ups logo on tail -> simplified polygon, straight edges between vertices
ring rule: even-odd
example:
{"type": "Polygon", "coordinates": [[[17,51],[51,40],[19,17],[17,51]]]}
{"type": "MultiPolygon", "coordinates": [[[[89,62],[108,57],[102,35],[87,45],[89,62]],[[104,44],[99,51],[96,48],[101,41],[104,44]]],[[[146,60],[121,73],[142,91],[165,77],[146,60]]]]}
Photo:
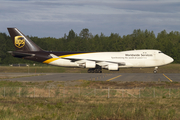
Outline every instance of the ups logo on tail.
{"type": "Polygon", "coordinates": [[[25,45],[25,40],[23,36],[16,36],[15,38],[15,42],[14,43],[16,47],[21,48],[25,45]]]}

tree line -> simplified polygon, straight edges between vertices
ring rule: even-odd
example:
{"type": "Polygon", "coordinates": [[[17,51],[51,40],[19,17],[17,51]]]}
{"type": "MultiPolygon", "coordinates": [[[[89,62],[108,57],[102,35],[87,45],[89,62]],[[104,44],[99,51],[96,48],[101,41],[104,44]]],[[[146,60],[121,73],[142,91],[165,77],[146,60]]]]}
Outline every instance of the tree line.
{"type": "MultiPolygon", "coordinates": [[[[89,29],[85,28],[78,34],[76,33],[71,29],[68,34],[69,35],[64,34],[64,37],[60,38],[56,38],[50,37],[39,38],[35,36],[27,36],[32,40],[39,46],[43,49],[49,51],[98,51],[102,52],[111,51],[121,51],[139,49],[157,49],[174,58],[174,62],[176,63],[180,63],[180,32],[176,31],[172,31],[168,34],[165,29],[159,33],[158,33],[156,37],[153,31],[144,30],[146,31],[144,31],[139,29],[135,29],[132,34],[121,36],[119,34],[115,33],[111,33],[111,35],[109,36],[105,36],[102,32],[100,35],[96,34],[97,35],[92,35],[89,31],[89,29]]],[[[30,63],[31,64],[35,62],[16,58],[12,57],[7,51],[14,51],[15,49],[11,39],[10,36],[4,33],[0,33],[0,64],[30,63]]]]}

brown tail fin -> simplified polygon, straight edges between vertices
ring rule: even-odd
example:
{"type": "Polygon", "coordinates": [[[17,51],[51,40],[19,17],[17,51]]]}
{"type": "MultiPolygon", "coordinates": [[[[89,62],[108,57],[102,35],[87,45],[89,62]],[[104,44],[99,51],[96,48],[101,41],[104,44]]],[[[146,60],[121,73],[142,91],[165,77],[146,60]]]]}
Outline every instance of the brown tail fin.
{"type": "Polygon", "coordinates": [[[20,31],[16,28],[7,28],[11,37],[13,42],[16,49],[16,51],[43,51],[40,47],[35,44],[31,39],[26,36],[20,31]]]}

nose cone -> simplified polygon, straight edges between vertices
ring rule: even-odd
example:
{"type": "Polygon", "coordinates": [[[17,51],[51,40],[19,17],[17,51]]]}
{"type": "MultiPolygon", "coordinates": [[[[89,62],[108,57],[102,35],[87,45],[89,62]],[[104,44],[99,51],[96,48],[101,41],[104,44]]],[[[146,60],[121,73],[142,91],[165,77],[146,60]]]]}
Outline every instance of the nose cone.
{"type": "Polygon", "coordinates": [[[165,59],[165,63],[168,64],[173,62],[175,60],[169,56],[168,55],[165,59]]]}
{"type": "Polygon", "coordinates": [[[174,61],[174,59],[170,57],[170,63],[174,61]]]}

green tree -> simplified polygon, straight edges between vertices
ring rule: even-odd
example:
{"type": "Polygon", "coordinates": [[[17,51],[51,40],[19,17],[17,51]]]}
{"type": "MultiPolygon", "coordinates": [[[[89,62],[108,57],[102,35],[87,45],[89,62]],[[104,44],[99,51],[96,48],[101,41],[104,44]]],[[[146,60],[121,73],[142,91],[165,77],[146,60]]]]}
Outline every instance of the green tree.
{"type": "MultiPolygon", "coordinates": [[[[60,51],[114,51],[120,51],[138,49],[157,49],[174,58],[174,59],[176,63],[180,63],[180,33],[177,31],[172,31],[169,33],[166,32],[166,30],[161,31],[156,37],[153,31],[135,29],[132,34],[122,36],[118,36],[120,35],[116,33],[111,33],[110,36],[105,36],[102,32],[99,36],[97,33],[94,37],[89,31],[89,29],[85,28],[86,29],[82,29],[78,36],[72,29],[70,30],[68,35],[65,34],[64,37],[60,38],[55,38],[49,37],[39,38],[36,36],[29,36],[35,43],[43,49],[45,50],[60,51]]],[[[11,38],[4,33],[0,33],[0,62],[1,64],[22,63],[34,63],[34,61],[30,61],[17,58],[16,58],[6,52],[9,51],[14,51],[15,49],[11,38]]]]}
{"type": "Polygon", "coordinates": [[[89,29],[85,28],[84,30],[83,28],[79,34],[80,38],[87,40],[88,39],[92,37],[92,35],[93,34],[89,33],[89,29]]]}

